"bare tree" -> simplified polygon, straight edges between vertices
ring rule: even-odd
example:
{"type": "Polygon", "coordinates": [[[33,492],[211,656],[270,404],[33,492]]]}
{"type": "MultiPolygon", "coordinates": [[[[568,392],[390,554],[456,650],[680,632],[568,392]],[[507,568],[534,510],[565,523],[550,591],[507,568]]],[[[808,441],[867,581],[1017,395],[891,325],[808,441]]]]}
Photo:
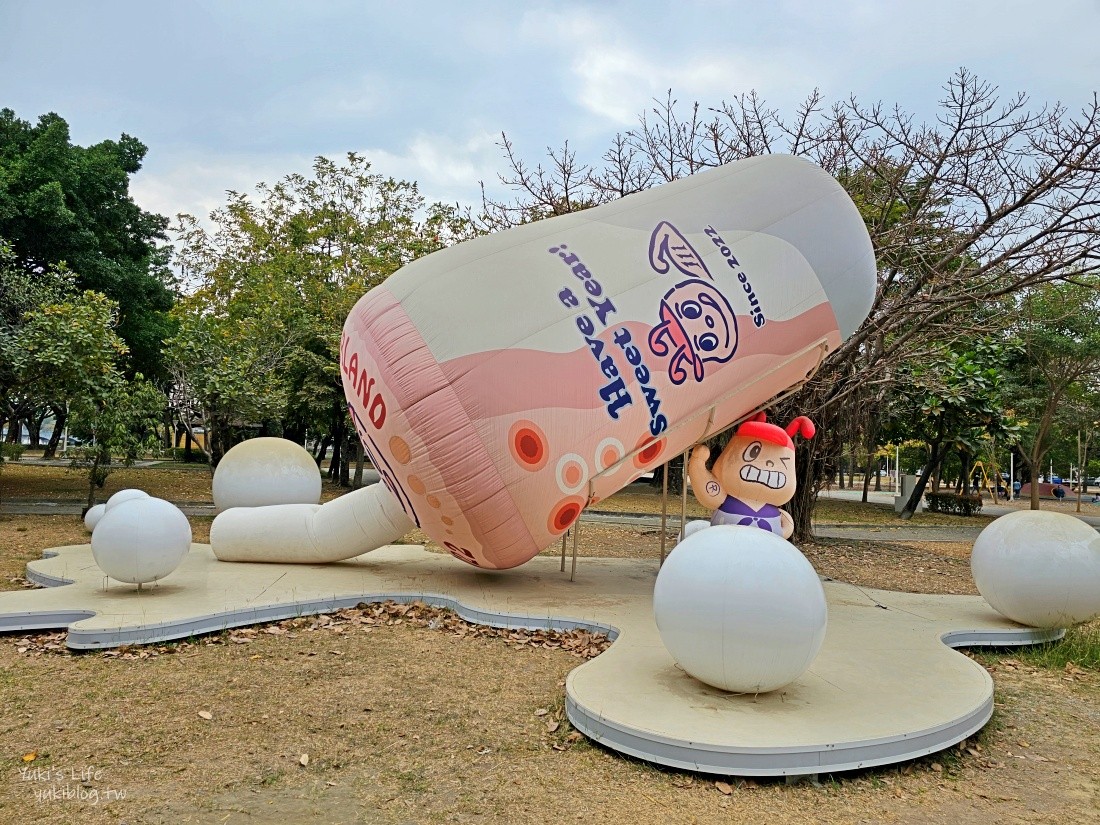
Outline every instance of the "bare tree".
{"type": "Polygon", "coordinates": [[[811,511],[828,463],[836,461],[851,412],[890,385],[898,364],[960,337],[1000,327],[1005,319],[972,310],[1005,304],[1001,299],[1033,284],[1096,272],[1100,212],[1100,104],[1095,96],[1076,113],[1061,104],[1032,106],[1025,94],[1006,95],[962,68],[947,83],[934,122],[922,123],[898,107],[863,104],[854,98],[828,105],[816,90],[786,119],[751,92],[714,107],[681,106],[671,93],[639,118],[638,127],[616,136],[598,168],[578,162],[572,150],[548,151],[549,165],[528,166],[505,137],[503,143],[509,171],[500,178],[517,193],[513,203],[484,200],[483,228],[494,229],[602,203],[641,189],[748,156],[777,152],[802,155],[831,171],[846,188],[865,218],[879,262],[878,287],[872,310],[863,325],[827,359],[816,379],[783,405],[816,418],[821,435],[799,449],[799,491],[791,505],[798,540],[811,537],[811,511]]]}

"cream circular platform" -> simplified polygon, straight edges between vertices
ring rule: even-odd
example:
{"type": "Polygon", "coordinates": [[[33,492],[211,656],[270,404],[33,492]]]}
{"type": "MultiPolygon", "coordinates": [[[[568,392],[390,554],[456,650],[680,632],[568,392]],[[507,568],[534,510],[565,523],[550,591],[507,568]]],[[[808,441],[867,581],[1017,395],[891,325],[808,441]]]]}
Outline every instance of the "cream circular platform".
{"type": "Polygon", "coordinates": [[[69,627],[68,646],[83,649],[147,643],[388,599],[452,606],[467,620],[496,626],[568,629],[578,627],[608,632],[616,639],[610,650],[572,670],[566,682],[566,709],[572,725],[597,742],[632,756],[677,768],[724,775],[771,776],[825,773],[898,762],[947,748],[983,727],[993,711],[993,682],[986,670],[948,646],[1031,644],[1057,638],[1063,633],[1022,627],[998,615],[980,597],[901,594],[825,582],[830,621],[824,645],[810,669],[789,686],[761,696],[729,694],[698,682],[678,668],[658,636],[651,605],[657,562],[620,559],[588,559],[577,581],[571,583],[555,558],[539,557],[517,569],[498,573],[482,572],[416,546],[388,546],[347,562],[317,566],[218,562],[207,545],[195,545],[171,579],[143,591],[104,584],[87,545],[49,550],[51,557],[28,564],[27,577],[48,589],[0,593],[0,631],[69,627]]]}

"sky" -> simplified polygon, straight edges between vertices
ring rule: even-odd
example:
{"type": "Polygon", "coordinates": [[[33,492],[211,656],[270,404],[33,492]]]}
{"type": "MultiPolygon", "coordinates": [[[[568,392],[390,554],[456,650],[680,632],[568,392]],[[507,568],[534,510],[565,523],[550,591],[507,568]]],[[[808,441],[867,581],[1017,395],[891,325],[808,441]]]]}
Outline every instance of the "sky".
{"type": "Polygon", "coordinates": [[[506,169],[498,143],[503,132],[532,163],[567,141],[581,160],[596,161],[615,135],[636,125],[639,116],[666,94],[710,108],[751,90],[785,113],[816,88],[831,102],[854,95],[862,102],[897,103],[923,120],[932,117],[946,81],[962,66],[1008,93],[1027,92],[1034,104],[1059,101],[1078,111],[1100,86],[1100,0],[1051,0],[1047,3],[975,0],[829,0],[678,0],[522,2],[518,0],[394,2],[247,0],[152,2],[145,0],[0,0],[0,105],[31,121],[52,110],[69,121],[73,142],[84,146],[130,133],[149,147],[143,169],[132,178],[131,194],[144,209],[172,217],[181,211],[203,218],[226,201],[226,190],[251,191],[255,184],[309,170],[313,157],[362,153],[382,175],[418,182],[428,200],[477,205],[482,180],[493,195],[506,194],[497,179],[506,169]]]}

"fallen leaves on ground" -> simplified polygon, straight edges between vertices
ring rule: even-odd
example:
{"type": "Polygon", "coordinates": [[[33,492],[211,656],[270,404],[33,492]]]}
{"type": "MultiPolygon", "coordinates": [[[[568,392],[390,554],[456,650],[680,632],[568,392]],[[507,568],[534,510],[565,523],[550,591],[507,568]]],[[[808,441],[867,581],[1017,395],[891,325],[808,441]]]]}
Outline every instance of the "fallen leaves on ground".
{"type": "MultiPolygon", "coordinates": [[[[125,660],[144,660],[166,655],[179,655],[197,647],[229,644],[248,645],[260,634],[291,637],[301,633],[323,632],[338,636],[350,633],[368,631],[377,626],[395,626],[403,624],[437,630],[462,638],[500,638],[514,648],[560,650],[583,659],[594,658],[610,646],[611,640],[605,635],[579,629],[565,631],[536,629],[498,628],[468,622],[451,610],[417,601],[406,603],[387,601],[362,604],[330,613],[298,617],[258,626],[237,628],[219,634],[176,642],[121,647],[95,652],[74,651],[65,645],[66,631],[29,635],[9,640],[20,654],[31,656],[56,655],[90,655],[125,660]]],[[[328,649],[330,655],[344,655],[338,649],[328,649]]]]}

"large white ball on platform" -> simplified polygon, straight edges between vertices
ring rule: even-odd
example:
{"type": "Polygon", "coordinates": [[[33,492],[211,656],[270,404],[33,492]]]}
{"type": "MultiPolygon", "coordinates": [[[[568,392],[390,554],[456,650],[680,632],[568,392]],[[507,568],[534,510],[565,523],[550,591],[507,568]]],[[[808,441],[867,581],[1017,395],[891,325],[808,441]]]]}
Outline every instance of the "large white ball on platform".
{"type": "Polygon", "coordinates": [[[120,490],[109,497],[104,506],[104,512],[110,511],[116,507],[128,501],[149,497],[147,493],[139,489],[128,488],[120,490]]]}
{"type": "Polygon", "coordinates": [[[84,517],[84,523],[86,530],[90,533],[94,532],[95,527],[105,514],[106,508],[106,504],[98,504],[88,509],[84,517]]]}
{"type": "Polygon", "coordinates": [[[281,504],[318,504],[321,493],[321,475],[315,460],[303,447],[286,439],[261,437],[247,440],[231,448],[223,457],[216,468],[213,479],[213,496],[216,509],[220,512],[235,507],[254,507],[281,504]]]}
{"type": "Polygon", "coordinates": [[[996,519],[983,530],[975,542],[971,557],[972,574],[978,590],[990,605],[1003,615],[1021,624],[1042,628],[1064,627],[1088,620],[1100,614],[1100,534],[1085,522],[1067,514],[1029,510],[1011,513],[996,519]]]}
{"type": "Polygon", "coordinates": [[[146,497],[130,500],[109,510],[97,524],[92,536],[91,546],[94,560],[108,576],[119,581],[137,584],[155,581],[166,577],[176,569],[190,549],[192,534],[188,519],[175,505],[161,499],[146,497]]]}
{"type": "Polygon", "coordinates": [[[813,663],[826,633],[827,609],[823,587],[810,562],[791,544],[777,535],[755,527],[722,525],[701,530],[680,541],[661,567],[654,590],[654,612],[660,635],[667,649],[686,672],[712,686],[739,693],[762,693],[779,688],[797,679],[813,663]]]}

